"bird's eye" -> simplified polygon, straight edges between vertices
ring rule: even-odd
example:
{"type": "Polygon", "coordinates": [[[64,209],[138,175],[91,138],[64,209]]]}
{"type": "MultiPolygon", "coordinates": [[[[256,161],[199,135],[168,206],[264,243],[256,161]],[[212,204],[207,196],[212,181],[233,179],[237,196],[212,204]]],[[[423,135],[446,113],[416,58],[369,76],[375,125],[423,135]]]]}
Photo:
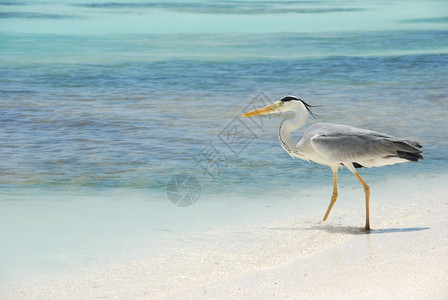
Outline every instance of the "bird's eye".
{"type": "Polygon", "coordinates": [[[279,106],[284,106],[284,102],[282,101],[280,101],[279,104],[279,106]]]}

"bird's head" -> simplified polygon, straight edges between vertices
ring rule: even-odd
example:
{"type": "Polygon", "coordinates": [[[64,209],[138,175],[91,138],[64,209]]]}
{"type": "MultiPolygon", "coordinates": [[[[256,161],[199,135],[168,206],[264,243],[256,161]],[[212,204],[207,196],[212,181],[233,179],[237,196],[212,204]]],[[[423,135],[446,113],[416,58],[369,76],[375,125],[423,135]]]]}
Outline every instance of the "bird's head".
{"type": "Polygon", "coordinates": [[[311,110],[310,108],[313,107],[302,100],[292,95],[288,95],[278,100],[271,105],[266,106],[252,111],[242,115],[242,117],[248,117],[255,116],[263,114],[267,114],[280,113],[291,111],[297,112],[300,110],[304,110],[314,117],[316,116],[311,110]]]}

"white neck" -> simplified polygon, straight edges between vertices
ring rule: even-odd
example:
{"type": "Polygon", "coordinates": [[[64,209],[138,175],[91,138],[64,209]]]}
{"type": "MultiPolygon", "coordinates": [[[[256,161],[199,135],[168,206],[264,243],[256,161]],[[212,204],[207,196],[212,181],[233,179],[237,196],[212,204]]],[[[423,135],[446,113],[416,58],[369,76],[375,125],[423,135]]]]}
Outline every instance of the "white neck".
{"type": "Polygon", "coordinates": [[[299,108],[295,112],[294,117],[284,120],[280,126],[279,131],[279,139],[282,146],[291,156],[301,156],[301,154],[298,150],[296,146],[297,142],[293,142],[291,136],[291,132],[296,130],[302,126],[305,122],[307,118],[307,111],[305,107],[301,104],[299,108]]]}

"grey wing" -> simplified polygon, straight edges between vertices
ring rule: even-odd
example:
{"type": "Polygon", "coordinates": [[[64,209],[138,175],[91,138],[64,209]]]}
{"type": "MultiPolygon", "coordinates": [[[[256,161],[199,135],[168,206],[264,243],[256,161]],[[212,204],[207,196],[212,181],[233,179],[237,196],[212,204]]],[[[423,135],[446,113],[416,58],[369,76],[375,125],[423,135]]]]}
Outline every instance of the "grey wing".
{"type": "Polygon", "coordinates": [[[388,164],[379,161],[391,158],[399,158],[405,160],[416,161],[423,158],[420,154],[422,146],[417,142],[399,139],[377,132],[346,126],[335,125],[335,129],[327,128],[323,132],[314,134],[310,139],[311,144],[314,149],[327,159],[336,163],[350,162],[360,165],[367,164],[371,166],[388,164]]]}

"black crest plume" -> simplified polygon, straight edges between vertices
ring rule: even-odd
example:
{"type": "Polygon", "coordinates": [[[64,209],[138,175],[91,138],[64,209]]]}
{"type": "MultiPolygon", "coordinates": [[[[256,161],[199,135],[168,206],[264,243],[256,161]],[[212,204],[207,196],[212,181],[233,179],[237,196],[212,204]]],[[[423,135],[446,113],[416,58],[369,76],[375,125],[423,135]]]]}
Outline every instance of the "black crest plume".
{"type": "Polygon", "coordinates": [[[312,117],[316,118],[317,116],[317,114],[314,114],[311,110],[312,107],[317,107],[321,105],[318,105],[314,106],[309,104],[304,101],[303,100],[291,95],[289,95],[280,99],[280,101],[284,102],[295,101],[301,101],[304,105],[312,117]]]}

